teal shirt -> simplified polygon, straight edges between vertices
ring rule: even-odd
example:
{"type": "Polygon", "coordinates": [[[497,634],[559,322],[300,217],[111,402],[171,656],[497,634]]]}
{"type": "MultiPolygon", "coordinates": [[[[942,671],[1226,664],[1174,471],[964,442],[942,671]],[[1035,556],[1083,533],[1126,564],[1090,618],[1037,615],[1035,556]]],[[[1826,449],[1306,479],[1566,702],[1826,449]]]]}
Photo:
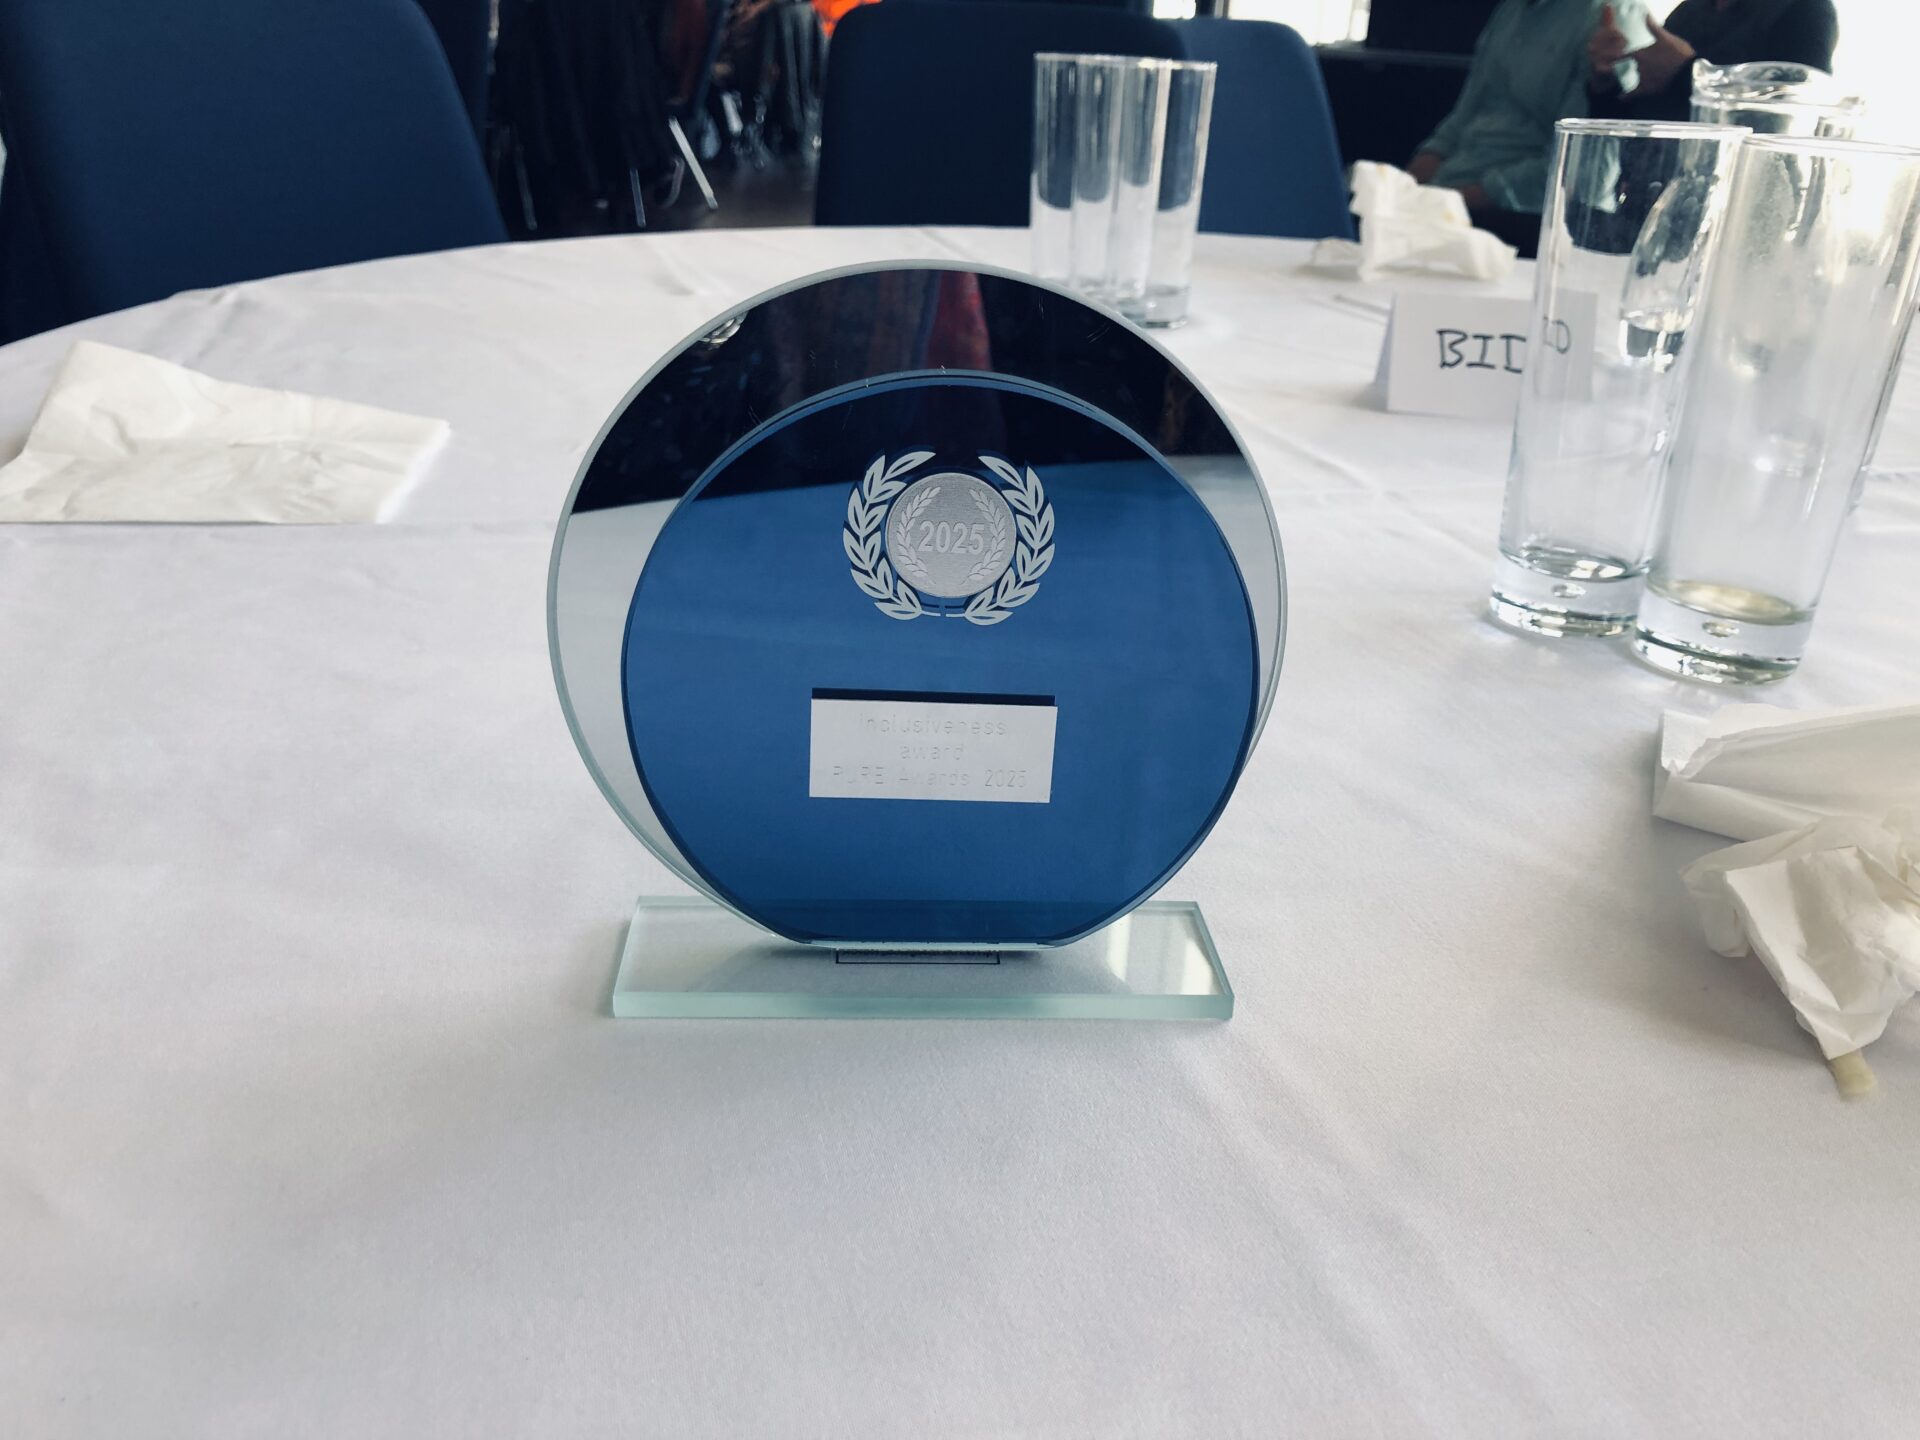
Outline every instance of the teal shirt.
{"type": "MultiPolygon", "coordinates": [[[[1420,148],[1445,157],[1432,182],[1456,188],[1479,183],[1496,206],[1538,214],[1543,208],[1557,119],[1588,114],[1586,45],[1597,25],[1604,0],[1504,0],[1490,18],[1477,43],[1469,77],[1457,104],[1420,148]]],[[[1644,0],[1613,0],[1617,23],[1645,14],[1644,0]]]]}

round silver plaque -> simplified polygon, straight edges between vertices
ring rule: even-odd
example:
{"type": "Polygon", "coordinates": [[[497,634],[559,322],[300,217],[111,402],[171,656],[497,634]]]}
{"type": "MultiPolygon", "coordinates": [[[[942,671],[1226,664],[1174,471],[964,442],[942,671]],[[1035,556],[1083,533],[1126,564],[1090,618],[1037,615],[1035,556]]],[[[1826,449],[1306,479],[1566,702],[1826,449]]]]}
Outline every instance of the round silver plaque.
{"type": "Polygon", "coordinates": [[[976,476],[946,471],[914,482],[904,490],[890,509],[886,548],[895,568],[921,592],[945,599],[965,599],[991,587],[1006,570],[1014,550],[1014,517],[998,489],[976,476]]]}

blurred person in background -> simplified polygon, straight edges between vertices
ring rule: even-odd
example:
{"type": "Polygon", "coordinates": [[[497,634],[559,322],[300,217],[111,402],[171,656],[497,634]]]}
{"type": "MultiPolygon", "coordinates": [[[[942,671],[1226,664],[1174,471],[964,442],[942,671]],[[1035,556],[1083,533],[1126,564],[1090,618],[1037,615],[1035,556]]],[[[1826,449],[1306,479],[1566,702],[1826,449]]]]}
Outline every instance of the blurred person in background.
{"type": "Polygon", "coordinates": [[[1616,19],[1613,5],[1605,6],[1588,43],[1593,114],[1636,119],[1688,120],[1690,112],[1692,62],[1698,57],[1723,65],[1760,61],[1800,63],[1830,73],[1839,31],[1833,0],[1682,0],[1663,25],[1647,21],[1654,43],[1636,49],[1616,19]],[[1624,60],[1636,62],[1639,84],[1623,92],[1615,67],[1624,60]]]}
{"type": "Polygon", "coordinates": [[[1459,100],[1431,136],[1421,144],[1407,169],[1418,181],[1460,190],[1477,222],[1512,240],[1509,230],[1536,227],[1544,203],[1557,119],[1589,114],[1589,43],[1600,25],[1603,11],[1626,32],[1646,33],[1644,0],[1620,0],[1608,7],[1599,0],[1501,0],[1477,42],[1471,68],[1459,100]],[[1500,212],[1517,212],[1511,223],[1500,224],[1500,212]]]}

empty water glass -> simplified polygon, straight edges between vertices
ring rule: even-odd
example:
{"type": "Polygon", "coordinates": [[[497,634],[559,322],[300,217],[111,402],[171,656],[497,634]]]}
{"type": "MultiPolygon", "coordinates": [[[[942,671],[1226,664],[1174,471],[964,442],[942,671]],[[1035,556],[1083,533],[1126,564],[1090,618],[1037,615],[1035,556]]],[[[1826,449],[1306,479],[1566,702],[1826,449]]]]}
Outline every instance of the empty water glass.
{"type": "Polygon", "coordinates": [[[1829,73],[1802,64],[1768,61],[1719,66],[1705,60],[1695,60],[1692,71],[1691,118],[1697,122],[1746,126],[1754,132],[1849,137],[1865,111],[1864,100],[1847,92],[1829,73]]]}
{"type": "Polygon", "coordinates": [[[1668,460],[1662,521],[1635,632],[1634,653],[1668,673],[1713,682],[1760,682],[1784,678],[1799,664],[1920,286],[1920,149],[1814,137],[1765,135],[1746,141],[1737,163],[1726,232],[1693,344],[1695,365],[1668,460]]]}
{"type": "Polygon", "coordinates": [[[1881,435],[1892,404],[1893,395],[1903,368],[1903,359],[1908,341],[1914,331],[1917,307],[1910,306],[1901,341],[1897,347],[1894,362],[1889,368],[1869,434],[1862,463],[1861,473],[1856,481],[1854,496],[1849,508],[1857,504],[1864,487],[1866,472],[1874,465],[1881,435]]]}
{"type": "Polygon", "coordinates": [[[1192,256],[1204,173],[1215,73],[1214,64],[1102,55],[1044,54],[1036,55],[1031,222],[1034,272],[1044,278],[1065,281],[1082,294],[1108,301],[1145,326],[1178,324],[1187,314],[1192,256]]]}
{"type": "Polygon", "coordinates": [[[1108,271],[1097,293],[1127,311],[1142,300],[1147,291],[1151,258],[1156,241],[1155,217],[1161,191],[1163,151],[1166,143],[1171,70],[1168,62],[1144,59],[1120,67],[1115,99],[1118,114],[1113,206],[1108,237],[1108,271]]]}
{"type": "Polygon", "coordinates": [[[1726,216],[1734,158],[1747,130],[1681,123],[1570,120],[1559,122],[1551,203],[1545,219],[1490,607],[1497,621],[1549,636],[1622,634],[1636,614],[1652,544],[1662,463],[1683,381],[1687,342],[1726,216]]]}
{"type": "Polygon", "coordinates": [[[1152,64],[1164,93],[1163,141],[1158,164],[1157,201],[1151,213],[1151,238],[1145,279],[1139,293],[1118,295],[1123,312],[1145,326],[1169,326],[1184,323],[1189,311],[1192,261],[1202,194],[1217,66],[1210,62],[1158,61],[1152,64]]]}
{"type": "Polygon", "coordinates": [[[1041,278],[1064,283],[1070,278],[1078,56],[1043,52],[1035,56],[1034,139],[1030,209],[1033,272],[1041,278]]]}
{"type": "Polygon", "coordinates": [[[1120,102],[1126,73],[1139,62],[1116,56],[1079,56],[1076,63],[1075,136],[1072,197],[1070,283],[1077,292],[1096,297],[1104,295],[1110,284],[1110,249],[1118,191],[1118,167],[1122,110],[1120,102]]]}

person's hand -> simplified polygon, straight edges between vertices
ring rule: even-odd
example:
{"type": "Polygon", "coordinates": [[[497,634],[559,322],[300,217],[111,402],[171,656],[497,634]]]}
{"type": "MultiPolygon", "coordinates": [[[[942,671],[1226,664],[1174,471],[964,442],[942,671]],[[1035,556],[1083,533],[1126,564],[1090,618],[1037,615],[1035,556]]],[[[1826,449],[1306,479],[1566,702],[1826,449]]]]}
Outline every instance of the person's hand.
{"type": "Polygon", "coordinates": [[[1433,151],[1422,151],[1414,156],[1406,171],[1419,183],[1424,185],[1430,182],[1444,161],[1444,157],[1433,151]]]}
{"type": "Polygon", "coordinates": [[[1602,7],[1599,23],[1586,45],[1593,82],[1611,82],[1615,79],[1613,67],[1628,55],[1627,38],[1616,23],[1613,8],[1610,4],[1602,7]]]}
{"type": "Polygon", "coordinates": [[[1472,183],[1457,187],[1470,211],[1494,208],[1488,193],[1483,186],[1477,183],[1472,183]]]}
{"type": "Polygon", "coordinates": [[[1690,44],[1649,18],[1648,25],[1654,37],[1653,44],[1633,53],[1632,58],[1638,63],[1640,76],[1639,91],[1655,93],[1665,89],[1695,58],[1696,53],[1690,44]]]}

